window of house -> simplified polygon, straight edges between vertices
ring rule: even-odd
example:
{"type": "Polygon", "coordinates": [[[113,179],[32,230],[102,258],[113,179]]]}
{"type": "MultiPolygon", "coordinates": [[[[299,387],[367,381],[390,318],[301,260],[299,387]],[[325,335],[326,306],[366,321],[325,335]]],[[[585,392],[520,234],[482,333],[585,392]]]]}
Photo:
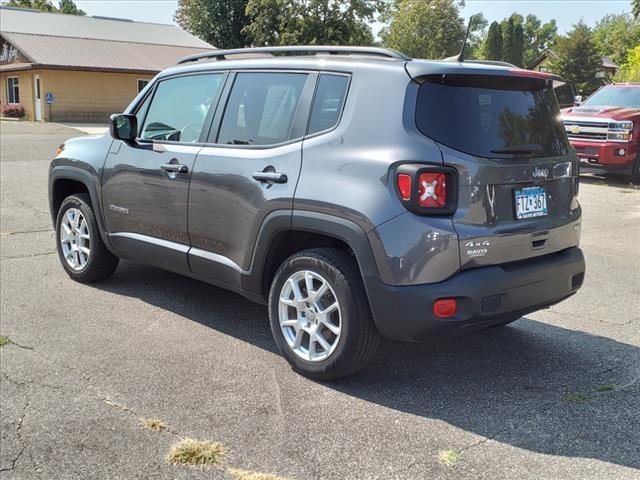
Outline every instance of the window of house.
{"type": "Polygon", "coordinates": [[[349,78],[345,76],[326,74],[321,74],[316,91],[309,124],[309,134],[320,132],[333,128],[338,122],[342,112],[349,80],[349,78]]]}
{"type": "Polygon", "coordinates": [[[295,116],[307,77],[305,73],[268,73],[254,72],[237,74],[236,78],[225,109],[218,137],[218,143],[223,144],[248,145],[274,145],[291,139],[295,116]]]}
{"type": "MultiPolygon", "coordinates": [[[[140,136],[144,139],[192,143],[198,141],[210,108],[216,94],[221,85],[223,74],[204,74],[171,78],[160,82],[156,89],[146,114],[140,136]]],[[[144,104],[139,111],[145,109],[144,104]]]]}
{"type": "Polygon", "coordinates": [[[9,104],[16,104],[20,103],[19,86],[19,82],[18,77],[7,77],[7,100],[9,104]]]}
{"type": "Polygon", "coordinates": [[[137,92],[139,93],[147,86],[150,81],[150,80],[137,79],[137,92]]]}

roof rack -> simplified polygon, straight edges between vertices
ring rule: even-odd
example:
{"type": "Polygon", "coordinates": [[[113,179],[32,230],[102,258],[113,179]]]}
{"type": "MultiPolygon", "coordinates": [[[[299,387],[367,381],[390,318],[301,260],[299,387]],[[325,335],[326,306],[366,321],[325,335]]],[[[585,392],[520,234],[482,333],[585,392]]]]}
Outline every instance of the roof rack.
{"type": "Polygon", "coordinates": [[[343,46],[325,46],[311,45],[309,46],[276,46],[219,50],[191,55],[178,60],[177,64],[182,64],[199,61],[204,59],[213,60],[226,60],[229,55],[261,53],[278,54],[300,54],[311,53],[315,54],[344,55],[354,54],[358,55],[368,55],[405,60],[411,60],[411,58],[397,51],[390,49],[375,47],[343,46]]]}

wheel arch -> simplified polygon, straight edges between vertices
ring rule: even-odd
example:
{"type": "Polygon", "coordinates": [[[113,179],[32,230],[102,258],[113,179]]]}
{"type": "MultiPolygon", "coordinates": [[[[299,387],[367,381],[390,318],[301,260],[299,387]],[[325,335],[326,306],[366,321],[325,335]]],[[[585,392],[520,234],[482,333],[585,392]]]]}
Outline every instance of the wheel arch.
{"type": "Polygon", "coordinates": [[[308,211],[280,211],[268,216],[260,229],[254,250],[251,272],[245,278],[243,289],[247,291],[256,292],[264,304],[267,298],[271,281],[277,269],[285,259],[296,252],[310,248],[329,247],[345,251],[354,256],[368,296],[367,284],[372,281],[379,281],[378,271],[372,248],[364,230],[353,221],[327,214],[308,211]]]}
{"type": "Polygon", "coordinates": [[[88,193],[94,213],[100,232],[101,238],[109,250],[113,252],[105,226],[101,199],[96,172],[91,171],[67,165],[58,165],[51,168],[49,176],[49,206],[54,229],[59,209],[64,199],[71,195],[79,193],[88,193]]]}

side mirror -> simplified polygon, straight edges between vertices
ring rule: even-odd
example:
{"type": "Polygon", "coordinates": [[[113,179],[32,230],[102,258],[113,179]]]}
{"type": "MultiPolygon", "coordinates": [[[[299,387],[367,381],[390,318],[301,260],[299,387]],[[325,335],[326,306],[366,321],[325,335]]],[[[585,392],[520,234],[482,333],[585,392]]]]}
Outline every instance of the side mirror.
{"type": "Polygon", "coordinates": [[[110,133],[113,138],[129,142],[133,142],[137,136],[137,119],[135,115],[121,114],[113,114],[110,118],[110,133]]]}
{"type": "Polygon", "coordinates": [[[581,95],[576,95],[574,98],[574,106],[580,106],[582,102],[583,98],[581,95]]]}

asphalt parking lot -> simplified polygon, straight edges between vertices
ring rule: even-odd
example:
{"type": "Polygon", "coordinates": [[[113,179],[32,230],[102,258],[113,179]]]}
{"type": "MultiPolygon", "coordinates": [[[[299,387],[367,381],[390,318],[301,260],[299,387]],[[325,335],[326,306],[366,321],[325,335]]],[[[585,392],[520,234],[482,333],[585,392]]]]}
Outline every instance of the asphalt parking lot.
{"type": "Polygon", "coordinates": [[[58,264],[47,201],[47,165],[58,143],[80,132],[56,125],[0,122],[1,334],[12,341],[0,348],[0,475],[2,479],[140,479],[233,478],[224,467],[203,471],[166,464],[169,447],[182,437],[222,442],[228,450],[225,466],[278,475],[288,479],[639,479],[640,473],[640,191],[619,179],[584,178],[579,192],[584,211],[583,244],[588,268],[584,288],[568,301],[504,327],[429,346],[384,342],[371,366],[355,377],[327,384],[309,381],[293,373],[276,351],[269,332],[266,309],[227,291],[149,267],[122,261],[115,275],[103,284],[88,286],[71,282],[58,264]],[[169,427],[160,433],[143,428],[139,418],[161,418],[169,427]]]}

